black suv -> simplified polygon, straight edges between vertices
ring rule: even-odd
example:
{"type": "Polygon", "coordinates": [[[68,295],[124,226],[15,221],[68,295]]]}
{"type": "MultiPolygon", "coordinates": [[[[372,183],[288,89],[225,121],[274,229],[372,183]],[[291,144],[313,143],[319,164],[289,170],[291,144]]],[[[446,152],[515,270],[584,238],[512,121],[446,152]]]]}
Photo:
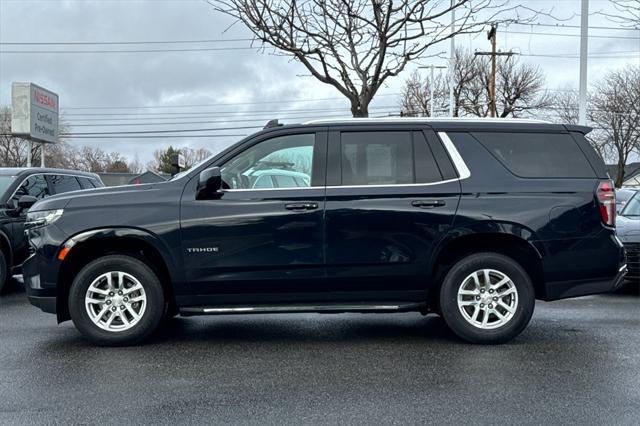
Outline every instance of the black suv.
{"type": "Polygon", "coordinates": [[[603,162],[584,138],[589,128],[532,121],[488,120],[353,119],[271,127],[249,137],[168,182],[101,189],[40,200],[29,212],[27,225],[34,254],[25,264],[25,281],[30,303],[57,315],[59,322],[71,319],[84,336],[101,345],[131,344],[147,338],[169,316],[281,312],[434,312],[440,314],[455,333],[470,342],[499,343],[512,339],[526,327],[533,313],[535,299],[552,300],[610,291],[619,286],[626,270],[623,247],[615,235],[615,192],[603,162]],[[274,176],[283,166],[309,178],[269,188],[256,188],[249,177],[253,170],[274,167],[274,176]]]}
{"type": "Polygon", "coordinates": [[[105,186],[96,174],[68,170],[40,168],[0,168],[0,292],[2,291],[10,276],[15,273],[19,273],[22,262],[28,257],[28,247],[24,229],[24,223],[27,209],[37,201],[50,195],[89,188],[92,189],[105,186]]]}

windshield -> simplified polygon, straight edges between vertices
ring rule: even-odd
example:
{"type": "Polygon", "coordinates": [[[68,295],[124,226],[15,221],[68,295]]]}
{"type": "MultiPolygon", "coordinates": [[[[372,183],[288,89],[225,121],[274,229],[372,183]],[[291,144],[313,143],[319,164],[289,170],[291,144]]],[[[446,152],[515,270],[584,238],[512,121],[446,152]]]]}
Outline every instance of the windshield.
{"type": "Polygon", "coordinates": [[[14,181],[16,178],[16,176],[0,175],[0,194],[5,194],[5,193],[9,187],[14,181]]]}
{"type": "Polygon", "coordinates": [[[622,216],[635,217],[640,216],[640,191],[638,191],[627,203],[625,207],[620,214],[622,216]]]}

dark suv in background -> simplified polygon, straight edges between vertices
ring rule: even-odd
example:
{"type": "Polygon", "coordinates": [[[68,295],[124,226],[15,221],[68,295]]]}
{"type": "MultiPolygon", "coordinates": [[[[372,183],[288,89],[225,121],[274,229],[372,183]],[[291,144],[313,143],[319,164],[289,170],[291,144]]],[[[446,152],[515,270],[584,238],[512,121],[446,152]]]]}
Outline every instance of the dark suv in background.
{"type": "Polygon", "coordinates": [[[626,271],[623,247],[615,235],[616,196],[603,162],[584,138],[590,128],[521,120],[353,119],[271,127],[249,137],[168,182],[94,190],[40,200],[29,212],[27,222],[33,254],[25,264],[25,282],[31,303],[58,316],[58,322],[70,319],[87,338],[100,345],[134,344],[150,336],[166,316],[282,312],[438,312],[457,335],[474,343],[501,343],[514,338],[526,327],[533,313],[535,299],[552,300],[610,291],[619,286],[626,271]],[[304,184],[256,189],[248,175],[273,163],[286,163],[304,184]]]}
{"type": "Polygon", "coordinates": [[[0,292],[2,291],[6,283],[13,273],[18,272],[22,263],[28,256],[28,247],[25,235],[24,224],[27,209],[37,201],[48,196],[78,190],[99,188],[104,186],[97,174],[68,170],[40,168],[0,168],[0,232],[0,292]]]}

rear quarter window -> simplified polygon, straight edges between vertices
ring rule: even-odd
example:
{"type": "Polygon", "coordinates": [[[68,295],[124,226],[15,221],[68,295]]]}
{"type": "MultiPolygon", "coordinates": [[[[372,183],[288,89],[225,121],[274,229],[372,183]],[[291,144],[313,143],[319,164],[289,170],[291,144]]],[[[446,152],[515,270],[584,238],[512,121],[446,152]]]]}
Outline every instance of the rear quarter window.
{"type": "Polygon", "coordinates": [[[484,132],[475,132],[471,134],[497,159],[510,171],[517,176],[531,178],[595,178],[595,173],[589,162],[570,134],[550,133],[484,132]]]}

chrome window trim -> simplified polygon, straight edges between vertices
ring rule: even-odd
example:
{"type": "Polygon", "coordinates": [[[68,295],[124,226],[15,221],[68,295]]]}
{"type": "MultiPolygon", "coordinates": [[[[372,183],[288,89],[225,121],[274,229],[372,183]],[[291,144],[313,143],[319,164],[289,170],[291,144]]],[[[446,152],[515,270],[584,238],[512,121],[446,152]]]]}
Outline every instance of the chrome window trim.
{"type": "Polygon", "coordinates": [[[459,180],[461,180],[469,178],[471,174],[467,166],[462,157],[453,143],[446,132],[438,132],[438,134],[450,156],[459,175],[459,180]]]}

